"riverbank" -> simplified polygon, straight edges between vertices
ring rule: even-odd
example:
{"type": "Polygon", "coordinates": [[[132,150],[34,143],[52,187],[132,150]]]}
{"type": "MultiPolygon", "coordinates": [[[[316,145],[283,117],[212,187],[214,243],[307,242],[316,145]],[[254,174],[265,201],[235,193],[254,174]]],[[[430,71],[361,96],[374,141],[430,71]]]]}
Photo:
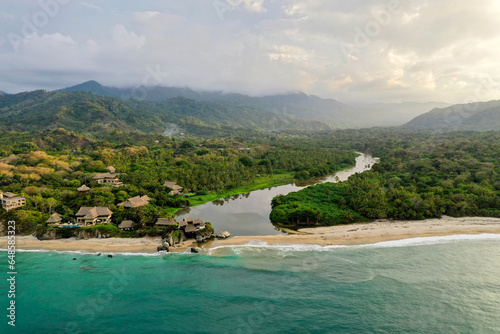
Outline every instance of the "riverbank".
{"type": "MultiPolygon", "coordinates": [[[[204,244],[205,249],[221,246],[243,245],[255,240],[265,242],[271,245],[276,244],[312,244],[324,246],[331,245],[354,245],[371,244],[386,241],[398,240],[421,237],[448,236],[446,235],[500,234],[500,218],[472,217],[458,218],[444,217],[440,219],[432,219],[420,221],[379,221],[368,223],[301,229],[293,234],[287,235],[238,236],[225,240],[218,240],[204,244]]],[[[16,238],[16,248],[24,250],[80,251],[95,253],[155,253],[157,248],[161,243],[161,238],[144,238],[132,239],[118,238],[77,240],[73,238],[68,239],[48,240],[41,241],[32,236],[22,236],[16,238]]],[[[182,244],[171,248],[171,252],[184,252],[188,248],[196,246],[195,240],[188,240],[182,244]]],[[[7,237],[0,237],[0,248],[7,249],[7,237]]]]}
{"type": "MultiPolygon", "coordinates": [[[[283,174],[275,174],[268,176],[261,176],[242,186],[227,190],[216,192],[211,192],[205,195],[188,196],[187,198],[190,204],[188,208],[200,206],[204,204],[237,195],[246,194],[254,191],[266,189],[279,186],[291,184],[297,181],[292,173],[285,173],[283,174]]],[[[170,213],[174,214],[185,209],[186,208],[172,208],[167,210],[170,213]]]]}
{"type": "Polygon", "coordinates": [[[381,220],[376,222],[300,229],[296,232],[289,230],[290,235],[243,236],[238,236],[225,240],[211,242],[206,248],[222,246],[241,245],[257,240],[271,244],[312,244],[324,246],[331,245],[353,245],[372,244],[381,242],[421,237],[428,237],[470,234],[500,234],[500,218],[470,217],[459,218],[443,217],[439,219],[431,219],[419,221],[395,221],[381,220]]]}
{"type": "MultiPolygon", "coordinates": [[[[310,185],[314,184],[323,179],[328,178],[328,175],[327,175],[306,180],[301,180],[295,179],[293,173],[285,173],[281,174],[277,174],[261,176],[242,186],[231,189],[218,192],[214,192],[204,195],[199,195],[187,197],[190,203],[190,207],[200,206],[204,204],[237,195],[246,194],[254,191],[267,189],[275,187],[297,183],[297,184],[310,185]]],[[[356,165],[344,166],[338,171],[329,175],[336,175],[337,173],[349,170],[357,166],[356,165]]],[[[173,208],[168,212],[175,213],[183,210],[182,208],[173,208]]],[[[361,153],[358,153],[362,156],[365,156],[361,153]]]]}
{"type": "Polygon", "coordinates": [[[196,206],[220,199],[232,196],[251,192],[252,191],[265,189],[278,186],[283,185],[289,184],[297,181],[290,172],[285,174],[274,174],[276,175],[258,177],[250,183],[243,186],[232,189],[214,193],[204,195],[189,197],[188,198],[190,202],[190,206],[196,206]]]}

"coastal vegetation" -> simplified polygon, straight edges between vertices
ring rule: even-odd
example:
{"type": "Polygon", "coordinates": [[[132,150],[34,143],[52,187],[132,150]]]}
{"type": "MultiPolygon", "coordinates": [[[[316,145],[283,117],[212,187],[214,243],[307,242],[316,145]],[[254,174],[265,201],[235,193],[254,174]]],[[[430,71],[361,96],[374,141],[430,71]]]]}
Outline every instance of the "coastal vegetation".
{"type": "MultiPolygon", "coordinates": [[[[373,166],[373,170],[350,177],[348,181],[336,184],[330,183],[312,186],[300,191],[275,197],[272,202],[271,220],[275,223],[287,225],[331,225],[357,222],[380,218],[409,220],[441,217],[447,215],[455,217],[470,216],[500,217],[500,134],[496,132],[483,133],[469,132],[457,132],[444,134],[408,133],[385,130],[368,130],[350,143],[357,148],[372,152],[382,159],[380,163],[373,166]]],[[[351,136],[355,131],[344,131],[330,141],[351,136]]],[[[327,137],[323,136],[322,141],[328,141],[327,137]]]]}
{"type": "Polygon", "coordinates": [[[415,130],[411,127],[335,130],[322,122],[309,122],[248,107],[225,105],[179,97],[161,101],[140,101],[101,96],[86,92],[36,92],[0,96],[0,190],[18,195],[26,199],[26,205],[7,211],[0,208],[0,222],[15,220],[18,234],[31,233],[40,228],[47,229],[46,222],[53,213],[59,213],[63,223],[72,223],[80,207],[108,207],[113,213],[111,220],[114,225],[127,220],[134,221],[134,232],[124,232],[117,235],[139,236],[159,233],[155,224],[158,219],[171,217],[178,210],[235,195],[330,174],[353,165],[357,151],[371,153],[382,160],[368,172],[353,176],[346,182],[313,186],[296,193],[274,197],[270,217],[273,222],[286,225],[331,225],[383,218],[394,219],[420,219],[438,217],[442,215],[459,216],[473,215],[498,217],[500,205],[499,132],[452,132],[438,133],[436,128],[415,130]],[[118,187],[104,185],[94,178],[96,174],[107,173],[109,165],[116,169],[118,187]],[[119,205],[133,197],[148,197],[147,205],[127,208],[119,205]],[[177,192],[165,185],[166,181],[176,182],[184,191],[177,192]],[[90,189],[78,191],[84,185],[90,189]]]}
{"type": "Polygon", "coordinates": [[[232,195],[292,182],[304,175],[311,176],[324,175],[353,165],[356,154],[352,150],[322,147],[307,137],[275,134],[261,135],[258,140],[254,138],[216,138],[208,139],[198,136],[182,136],[175,138],[166,136],[131,133],[127,136],[118,134],[114,140],[100,140],[62,129],[31,132],[0,132],[0,191],[16,193],[26,198],[26,205],[10,211],[0,210],[0,221],[16,220],[19,234],[31,233],[40,225],[44,226],[48,218],[56,211],[65,223],[73,221],[76,213],[80,207],[108,207],[113,213],[112,222],[116,225],[125,220],[133,220],[136,235],[155,235],[154,225],[159,217],[171,217],[174,212],[184,207],[198,205],[232,195]],[[93,177],[99,173],[106,173],[109,165],[114,167],[123,185],[119,187],[107,186],[98,183],[93,177]],[[127,208],[117,205],[135,196],[147,196],[151,199],[146,206],[127,208]],[[170,194],[172,189],[164,185],[165,181],[175,181],[185,189],[185,194],[170,194]],[[84,192],[76,190],[84,184],[91,189],[84,192]]]}

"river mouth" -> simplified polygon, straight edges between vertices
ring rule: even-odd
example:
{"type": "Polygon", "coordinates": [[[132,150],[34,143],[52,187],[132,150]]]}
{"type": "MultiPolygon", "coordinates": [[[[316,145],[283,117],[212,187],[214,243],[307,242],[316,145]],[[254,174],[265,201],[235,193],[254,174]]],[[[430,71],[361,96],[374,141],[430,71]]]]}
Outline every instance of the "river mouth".
{"type": "Polygon", "coordinates": [[[370,155],[361,153],[356,159],[356,163],[353,167],[327,176],[276,187],[260,190],[253,191],[249,193],[232,196],[198,206],[187,208],[177,212],[176,217],[177,220],[188,217],[198,218],[211,223],[216,231],[229,231],[232,236],[287,235],[285,234],[293,233],[291,228],[284,226],[273,225],[269,219],[269,215],[271,211],[271,202],[274,197],[281,194],[285,195],[291,192],[300,190],[310,185],[327,182],[335,182],[347,180],[349,176],[369,170],[378,161],[370,155]]]}

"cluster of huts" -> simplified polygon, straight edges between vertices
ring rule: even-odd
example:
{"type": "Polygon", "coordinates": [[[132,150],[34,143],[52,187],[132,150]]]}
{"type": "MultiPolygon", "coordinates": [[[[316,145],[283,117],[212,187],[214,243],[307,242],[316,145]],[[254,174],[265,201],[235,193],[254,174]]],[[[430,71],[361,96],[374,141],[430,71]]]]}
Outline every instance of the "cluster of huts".
{"type": "MultiPolygon", "coordinates": [[[[206,228],[206,224],[200,219],[187,218],[183,218],[183,220],[179,222],[172,218],[159,218],[155,224],[155,226],[160,227],[164,227],[177,226],[178,230],[183,230],[187,236],[194,236],[198,231],[202,231],[206,228]]],[[[132,231],[134,228],[134,222],[130,220],[126,220],[121,222],[118,226],[121,230],[126,231],[132,231]]]]}
{"type": "MultiPolygon", "coordinates": [[[[52,214],[46,222],[48,226],[69,228],[90,226],[98,224],[106,224],[111,223],[111,218],[113,213],[108,207],[81,207],[75,216],[75,221],[70,223],[62,223],[62,217],[57,213],[52,214]]],[[[159,227],[172,226],[178,225],[178,228],[183,230],[187,234],[192,234],[204,229],[206,225],[201,219],[185,218],[179,223],[171,218],[159,218],[155,225],[159,227]]],[[[8,192],[4,193],[0,191],[0,199],[1,205],[6,211],[26,205],[26,199],[13,193],[8,192]]],[[[118,187],[123,185],[116,173],[116,169],[111,165],[106,168],[110,172],[97,174],[93,178],[99,184],[118,187]]],[[[148,205],[151,198],[146,195],[129,198],[116,206],[127,208],[135,208],[148,205]]],[[[170,195],[182,194],[184,189],[175,182],[166,181],[163,185],[171,189],[170,195]]],[[[134,229],[134,224],[131,220],[126,220],[121,222],[118,226],[121,230],[130,231],[134,229]]],[[[88,186],[84,184],[76,189],[80,194],[84,194],[91,190],[88,186]]]]}
{"type": "MultiPolygon", "coordinates": [[[[66,228],[92,226],[98,224],[110,224],[113,212],[106,207],[81,207],[76,214],[76,221],[72,223],[62,223],[62,219],[60,215],[56,213],[52,214],[46,222],[48,227],[49,226],[66,228]]],[[[185,231],[186,235],[196,234],[196,232],[204,230],[206,228],[206,224],[200,219],[184,218],[179,222],[172,218],[159,218],[155,224],[158,227],[178,226],[178,229],[185,231]]],[[[118,226],[118,228],[124,231],[130,231],[134,230],[134,222],[130,220],[123,220],[118,226]]]]}

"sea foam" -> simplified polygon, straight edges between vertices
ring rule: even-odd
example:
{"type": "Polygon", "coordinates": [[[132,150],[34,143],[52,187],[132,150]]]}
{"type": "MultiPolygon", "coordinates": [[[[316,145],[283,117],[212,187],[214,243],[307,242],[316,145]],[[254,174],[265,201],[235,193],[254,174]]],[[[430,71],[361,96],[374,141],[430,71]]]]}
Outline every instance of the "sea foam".
{"type": "Polygon", "coordinates": [[[342,249],[371,248],[386,248],[409,247],[423,246],[457,242],[474,241],[500,241],[500,234],[477,234],[475,235],[454,235],[442,236],[420,237],[399,240],[385,241],[371,244],[355,245],[333,245],[323,246],[316,244],[271,244],[258,240],[254,240],[242,245],[235,245],[219,246],[208,249],[208,254],[215,254],[224,249],[231,250],[238,255],[243,250],[260,250],[265,249],[296,252],[307,252],[314,251],[319,252],[332,251],[342,249]]]}

